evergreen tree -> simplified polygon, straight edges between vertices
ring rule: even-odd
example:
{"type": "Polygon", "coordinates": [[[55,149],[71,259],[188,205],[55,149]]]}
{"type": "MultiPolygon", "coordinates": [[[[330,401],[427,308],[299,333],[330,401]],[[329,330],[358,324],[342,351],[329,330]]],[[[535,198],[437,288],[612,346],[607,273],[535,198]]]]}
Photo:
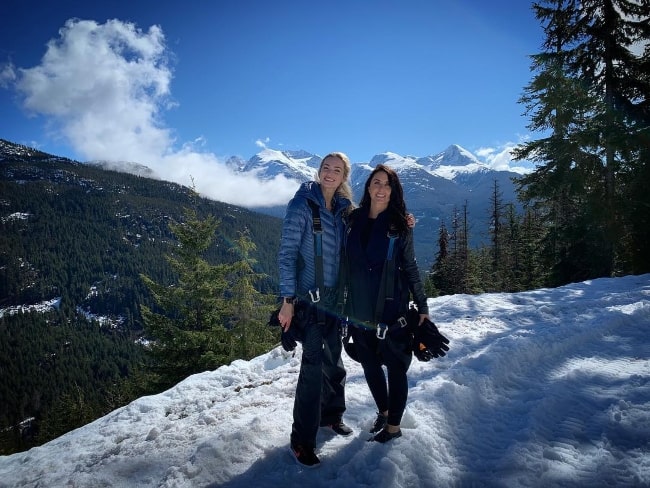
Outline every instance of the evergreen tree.
{"type": "Polygon", "coordinates": [[[521,290],[526,290],[535,289],[543,286],[548,283],[548,273],[544,270],[543,261],[540,256],[541,248],[540,244],[544,233],[542,221],[533,209],[527,208],[522,219],[521,230],[521,240],[519,246],[519,252],[522,271],[521,290]]]}
{"type": "Polygon", "coordinates": [[[492,193],[490,199],[490,224],[489,228],[491,247],[491,275],[492,279],[488,281],[487,290],[500,290],[504,285],[506,280],[504,275],[507,269],[507,264],[503,258],[503,249],[505,237],[502,233],[503,229],[503,225],[502,221],[503,215],[503,207],[502,194],[499,189],[498,182],[495,178],[492,193]]]}
{"type": "Polygon", "coordinates": [[[455,206],[452,213],[450,238],[451,248],[448,269],[451,293],[464,293],[463,264],[460,259],[461,251],[462,228],[458,210],[455,206]]]}
{"type": "Polygon", "coordinates": [[[38,437],[43,443],[55,438],[65,433],[82,426],[107,413],[108,412],[101,412],[99,405],[94,405],[89,401],[88,396],[87,389],[75,384],[73,388],[68,392],[64,393],[48,410],[45,416],[39,423],[40,427],[38,437]]]}
{"type": "Polygon", "coordinates": [[[277,339],[274,331],[266,325],[269,315],[274,307],[273,302],[274,297],[260,293],[254,286],[264,278],[263,274],[255,272],[253,268],[256,262],[252,255],[256,248],[247,231],[239,232],[239,236],[231,251],[239,258],[232,266],[227,279],[229,283],[229,298],[226,309],[231,321],[231,348],[230,355],[232,359],[243,359],[248,360],[270,350],[277,339]]]}
{"type": "Polygon", "coordinates": [[[224,296],[228,286],[227,277],[232,268],[229,264],[210,265],[202,256],[213,242],[219,223],[213,216],[200,220],[194,209],[186,209],[184,223],[170,223],[170,228],[180,243],[173,255],[168,256],[168,260],[178,277],[176,284],[161,284],[142,274],[142,279],[151,291],[160,311],[155,311],[144,305],[141,309],[146,333],[152,340],[149,350],[152,361],[151,366],[160,388],[172,386],[189,375],[218,367],[230,358],[230,339],[224,323],[227,316],[227,306],[224,296]]]}
{"type": "Polygon", "coordinates": [[[647,107],[648,90],[647,75],[641,76],[642,58],[633,55],[629,48],[635,42],[648,40],[649,3],[620,0],[554,0],[532,5],[543,24],[546,37],[542,53],[532,56],[534,69],[537,73],[521,98],[531,116],[530,128],[535,131],[551,131],[547,137],[524,144],[515,153],[516,159],[529,159],[539,163],[535,172],[520,179],[520,195],[524,201],[536,205],[548,231],[543,241],[545,258],[554,271],[554,285],[576,280],[610,275],[617,270],[617,257],[625,254],[621,244],[622,201],[628,199],[617,185],[618,173],[624,168],[638,167],[637,159],[642,147],[637,133],[648,126],[641,107],[647,107]]]}
{"type": "Polygon", "coordinates": [[[471,293],[472,285],[473,281],[470,272],[472,268],[470,264],[470,254],[468,234],[468,223],[467,202],[463,207],[462,218],[456,208],[453,213],[451,237],[452,247],[451,255],[449,261],[449,271],[451,287],[454,293],[471,293]]]}
{"type": "Polygon", "coordinates": [[[650,3],[646,1],[640,2],[633,0],[583,0],[581,4],[583,17],[590,20],[581,24],[584,34],[576,49],[574,72],[585,80],[594,96],[600,100],[592,117],[592,126],[596,127],[595,153],[600,164],[598,168],[602,173],[604,198],[597,203],[596,213],[601,219],[605,239],[603,244],[606,261],[603,273],[609,275],[616,271],[617,257],[624,251],[619,247],[621,231],[621,209],[619,197],[618,176],[624,166],[636,167],[640,141],[636,135],[639,118],[634,116],[639,104],[647,104],[650,93],[647,74],[642,78],[641,60],[630,48],[639,41],[647,43],[650,39],[650,3]]]}
{"type": "MultiPolygon", "coordinates": [[[[647,42],[639,61],[635,78],[637,85],[637,104],[631,108],[629,113],[632,124],[632,128],[630,136],[631,148],[624,162],[634,162],[634,164],[624,164],[621,170],[619,181],[625,230],[624,240],[628,251],[627,259],[628,265],[627,270],[633,273],[638,274],[650,272],[650,194],[647,183],[650,178],[650,43],[647,42]]],[[[643,26],[645,30],[645,40],[650,37],[647,32],[650,27],[650,22],[646,22],[643,26]]]]}
{"type": "Polygon", "coordinates": [[[449,242],[450,236],[443,219],[441,223],[439,230],[438,242],[439,250],[432,266],[430,274],[426,282],[428,285],[426,290],[429,296],[434,297],[441,295],[453,294],[453,288],[451,282],[449,250],[449,242]]]}
{"type": "Polygon", "coordinates": [[[501,257],[502,256],[500,268],[501,285],[500,290],[503,291],[514,292],[522,290],[523,275],[522,234],[520,219],[516,212],[514,204],[510,203],[504,207],[504,224],[503,226],[504,234],[501,257]]]}

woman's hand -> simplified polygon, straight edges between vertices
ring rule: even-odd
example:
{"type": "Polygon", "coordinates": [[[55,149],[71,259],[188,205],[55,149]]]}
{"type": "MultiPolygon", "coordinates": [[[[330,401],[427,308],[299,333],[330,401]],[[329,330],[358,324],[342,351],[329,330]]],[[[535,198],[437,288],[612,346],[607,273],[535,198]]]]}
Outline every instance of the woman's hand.
{"type": "Polygon", "coordinates": [[[406,217],[407,226],[411,229],[413,229],[415,226],[416,220],[413,214],[412,213],[408,213],[406,217]]]}
{"type": "Polygon", "coordinates": [[[278,317],[280,325],[285,332],[288,331],[291,325],[292,318],[294,314],[294,304],[285,302],[284,301],[279,312],[278,317]]]}

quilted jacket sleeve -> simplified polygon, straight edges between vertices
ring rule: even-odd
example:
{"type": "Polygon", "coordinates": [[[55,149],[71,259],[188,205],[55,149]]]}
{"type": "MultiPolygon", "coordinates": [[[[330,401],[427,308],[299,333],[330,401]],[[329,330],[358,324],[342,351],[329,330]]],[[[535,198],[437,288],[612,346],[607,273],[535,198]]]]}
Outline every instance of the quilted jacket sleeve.
{"type": "Polygon", "coordinates": [[[408,281],[409,289],[418,308],[419,313],[424,314],[429,314],[427,301],[416,260],[413,241],[413,231],[409,229],[403,239],[399,239],[404,243],[401,247],[401,263],[403,271],[408,281]]]}
{"type": "Polygon", "coordinates": [[[302,240],[308,221],[306,210],[308,206],[305,198],[300,196],[295,196],[288,204],[282,228],[281,240],[278,257],[279,271],[280,296],[297,296],[297,272],[298,258],[302,240]]]}

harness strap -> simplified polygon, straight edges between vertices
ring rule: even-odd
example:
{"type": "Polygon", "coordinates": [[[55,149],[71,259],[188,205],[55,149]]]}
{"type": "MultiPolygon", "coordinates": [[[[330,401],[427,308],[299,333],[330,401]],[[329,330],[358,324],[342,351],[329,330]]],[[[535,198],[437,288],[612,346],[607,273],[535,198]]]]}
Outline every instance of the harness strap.
{"type": "MultiPolygon", "coordinates": [[[[344,342],[348,342],[350,337],[347,333],[347,324],[362,328],[368,330],[376,330],[376,336],[380,339],[385,339],[387,333],[405,327],[407,323],[406,317],[402,316],[397,319],[396,323],[388,325],[382,322],[384,307],[386,300],[393,300],[394,285],[395,279],[395,244],[399,236],[397,233],[391,233],[390,229],[387,235],[389,239],[386,258],[383,266],[376,306],[375,309],[375,322],[349,322],[346,317],[345,325],[344,342]]],[[[343,296],[341,307],[342,312],[344,312],[347,299],[347,277],[348,273],[347,266],[346,250],[344,245],[342,253],[342,260],[346,268],[341,270],[341,282],[344,286],[342,294],[343,296]]],[[[347,232],[349,233],[350,229],[349,226],[347,232]]]]}
{"type": "Polygon", "coordinates": [[[395,323],[389,325],[381,322],[377,323],[373,323],[368,321],[362,322],[354,322],[350,324],[356,327],[364,329],[370,331],[375,331],[377,337],[384,340],[387,333],[391,333],[396,330],[406,327],[408,324],[406,316],[400,316],[395,323]]]}
{"type": "Polygon", "coordinates": [[[393,300],[394,280],[395,263],[394,254],[395,243],[399,235],[388,232],[389,241],[386,259],[381,274],[379,293],[377,297],[377,304],[375,308],[375,320],[378,325],[382,323],[384,307],[386,300],[393,300]]]}
{"type": "MultiPolygon", "coordinates": [[[[314,243],[314,249],[315,267],[317,287],[316,290],[309,290],[309,292],[312,303],[316,303],[320,301],[321,295],[325,293],[324,280],[323,257],[322,240],[322,224],[320,216],[319,204],[309,199],[307,200],[312,212],[312,228],[314,243]]],[[[325,315],[323,307],[317,307],[317,319],[318,323],[325,323],[325,315]]]]}

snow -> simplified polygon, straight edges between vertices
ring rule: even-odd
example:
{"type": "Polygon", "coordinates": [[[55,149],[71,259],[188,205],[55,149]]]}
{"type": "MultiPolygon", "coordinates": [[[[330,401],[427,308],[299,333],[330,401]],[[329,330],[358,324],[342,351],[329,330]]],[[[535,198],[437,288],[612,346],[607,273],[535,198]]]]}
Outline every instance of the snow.
{"type": "Polygon", "coordinates": [[[61,301],[61,297],[57,297],[52,299],[46,300],[36,304],[30,305],[17,305],[4,308],[0,308],[0,318],[2,318],[6,315],[10,316],[19,313],[40,312],[42,313],[51,311],[59,308],[61,301]]]}
{"type": "Polygon", "coordinates": [[[30,217],[31,213],[19,212],[15,212],[5,217],[0,218],[0,222],[5,223],[9,221],[16,220],[26,220],[30,217]]]}
{"type": "Polygon", "coordinates": [[[450,165],[444,165],[438,166],[433,169],[426,170],[432,175],[451,180],[453,181],[458,175],[465,174],[472,174],[487,171],[487,166],[481,163],[473,163],[462,166],[450,165]]]}
{"type": "Polygon", "coordinates": [[[386,444],[365,442],[376,411],[358,364],[343,354],[348,373],[346,421],[356,432],[345,439],[320,429],[317,452],[323,464],[312,471],[296,465],[288,449],[294,391],[300,363],[300,349],[293,356],[277,348],[250,361],[239,360],[216,370],[193,375],[162,394],[140,398],[85,426],[26,452],[0,457],[0,487],[305,487],[622,487],[650,487],[650,274],[588,281],[557,288],[510,294],[455,295],[428,300],[433,320],[451,341],[449,355],[424,364],[414,359],[409,374],[409,400],[402,424],[403,436],[386,444]]]}

